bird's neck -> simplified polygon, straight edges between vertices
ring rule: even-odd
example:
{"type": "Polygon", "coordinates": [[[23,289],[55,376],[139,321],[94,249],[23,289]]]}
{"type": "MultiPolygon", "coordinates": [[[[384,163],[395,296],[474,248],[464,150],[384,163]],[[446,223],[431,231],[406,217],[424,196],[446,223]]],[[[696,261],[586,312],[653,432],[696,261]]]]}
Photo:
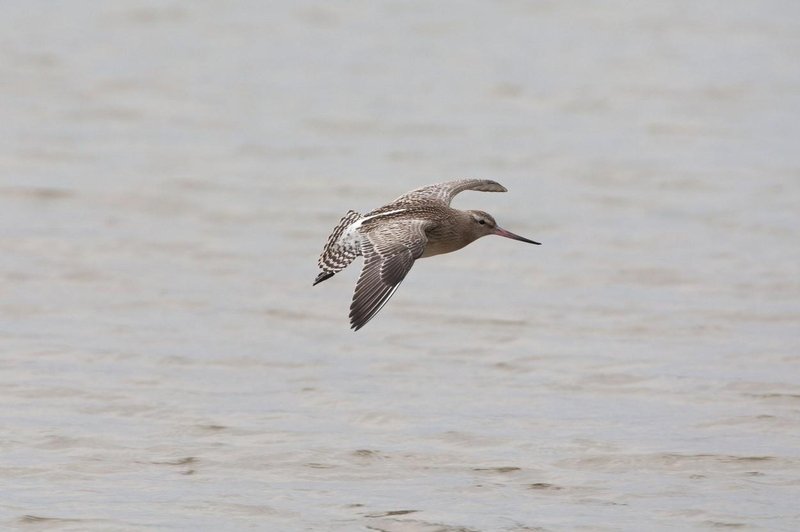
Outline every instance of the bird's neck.
{"type": "Polygon", "coordinates": [[[432,230],[428,233],[428,242],[422,257],[427,257],[456,251],[468,245],[479,237],[472,230],[473,219],[469,213],[453,209],[452,215],[440,221],[436,228],[432,230]]]}

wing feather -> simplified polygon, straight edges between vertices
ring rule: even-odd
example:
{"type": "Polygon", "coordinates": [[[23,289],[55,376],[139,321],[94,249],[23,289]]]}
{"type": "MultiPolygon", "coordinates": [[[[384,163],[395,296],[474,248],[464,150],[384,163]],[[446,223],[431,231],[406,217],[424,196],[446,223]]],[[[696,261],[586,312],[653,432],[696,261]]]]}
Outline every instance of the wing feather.
{"type": "Polygon", "coordinates": [[[416,189],[401,196],[395,200],[392,204],[409,202],[428,201],[438,201],[443,203],[449,205],[454,196],[463,191],[470,190],[489,192],[506,192],[507,189],[495,181],[491,180],[467,179],[461,179],[427,186],[416,189]]]}
{"type": "Polygon", "coordinates": [[[377,226],[365,234],[361,245],[365,261],[355,289],[350,311],[351,328],[358,330],[377,314],[392,296],[413,265],[414,261],[422,255],[427,241],[425,230],[430,222],[414,219],[401,219],[377,226]]]}

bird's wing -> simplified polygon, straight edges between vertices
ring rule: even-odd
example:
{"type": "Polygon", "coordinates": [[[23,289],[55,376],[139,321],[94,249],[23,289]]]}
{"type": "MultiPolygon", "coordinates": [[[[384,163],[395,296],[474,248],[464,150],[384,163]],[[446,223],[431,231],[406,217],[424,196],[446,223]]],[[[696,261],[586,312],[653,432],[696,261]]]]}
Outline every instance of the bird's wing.
{"type": "Polygon", "coordinates": [[[466,190],[472,190],[488,192],[506,192],[507,189],[493,180],[463,179],[430,185],[416,189],[401,196],[391,204],[408,202],[431,201],[439,201],[447,205],[449,205],[453,197],[459,193],[466,190]]]}
{"type": "Polygon", "coordinates": [[[412,266],[415,260],[423,254],[427,240],[425,229],[432,223],[424,220],[406,219],[382,224],[366,233],[361,243],[361,250],[364,257],[364,266],[358,279],[350,309],[350,318],[351,328],[357,330],[364,326],[386,303],[394,293],[412,266]]]}

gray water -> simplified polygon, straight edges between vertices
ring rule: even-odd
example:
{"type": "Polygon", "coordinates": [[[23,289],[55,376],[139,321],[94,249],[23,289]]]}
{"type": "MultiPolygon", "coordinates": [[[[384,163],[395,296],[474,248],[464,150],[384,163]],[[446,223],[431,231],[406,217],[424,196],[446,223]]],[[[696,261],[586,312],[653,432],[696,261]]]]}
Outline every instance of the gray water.
{"type": "Polygon", "coordinates": [[[798,529],[800,516],[800,6],[796,1],[542,2],[54,2],[17,0],[3,3],[0,35],[0,528],[30,530],[342,530],[425,531],[798,529]],[[508,194],[462,193],[453,205],[489,211],[504,228],[543,242],[540,248],[491,236],[459,252],[418,262],[391,302],[361,332],[349,332],[347,314],[358,265],[312,289],[318,254],[331,228],[348,209],[366,212],[417,186],[462,177],[493,178],[510,188],[508,194]]]}

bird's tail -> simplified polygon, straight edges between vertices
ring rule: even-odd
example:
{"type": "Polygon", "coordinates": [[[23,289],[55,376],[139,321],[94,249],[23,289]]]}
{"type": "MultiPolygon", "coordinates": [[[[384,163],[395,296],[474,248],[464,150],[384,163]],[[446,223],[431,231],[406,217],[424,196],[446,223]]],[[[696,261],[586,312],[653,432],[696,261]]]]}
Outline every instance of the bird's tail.
{"type": "Polygon", "coordinates": [[[318,265],[322,271],[318,275],[313,284],[315,285],[331,277],[336,273],[347,267],[355,258],[361,254],[360,247],[356,240],[348,241],[342,238],[347,228],[361,218],[361,214],[351,210],[344,216],[333,230],[329,237],[325,246],[319,258],[318,265]]]}

